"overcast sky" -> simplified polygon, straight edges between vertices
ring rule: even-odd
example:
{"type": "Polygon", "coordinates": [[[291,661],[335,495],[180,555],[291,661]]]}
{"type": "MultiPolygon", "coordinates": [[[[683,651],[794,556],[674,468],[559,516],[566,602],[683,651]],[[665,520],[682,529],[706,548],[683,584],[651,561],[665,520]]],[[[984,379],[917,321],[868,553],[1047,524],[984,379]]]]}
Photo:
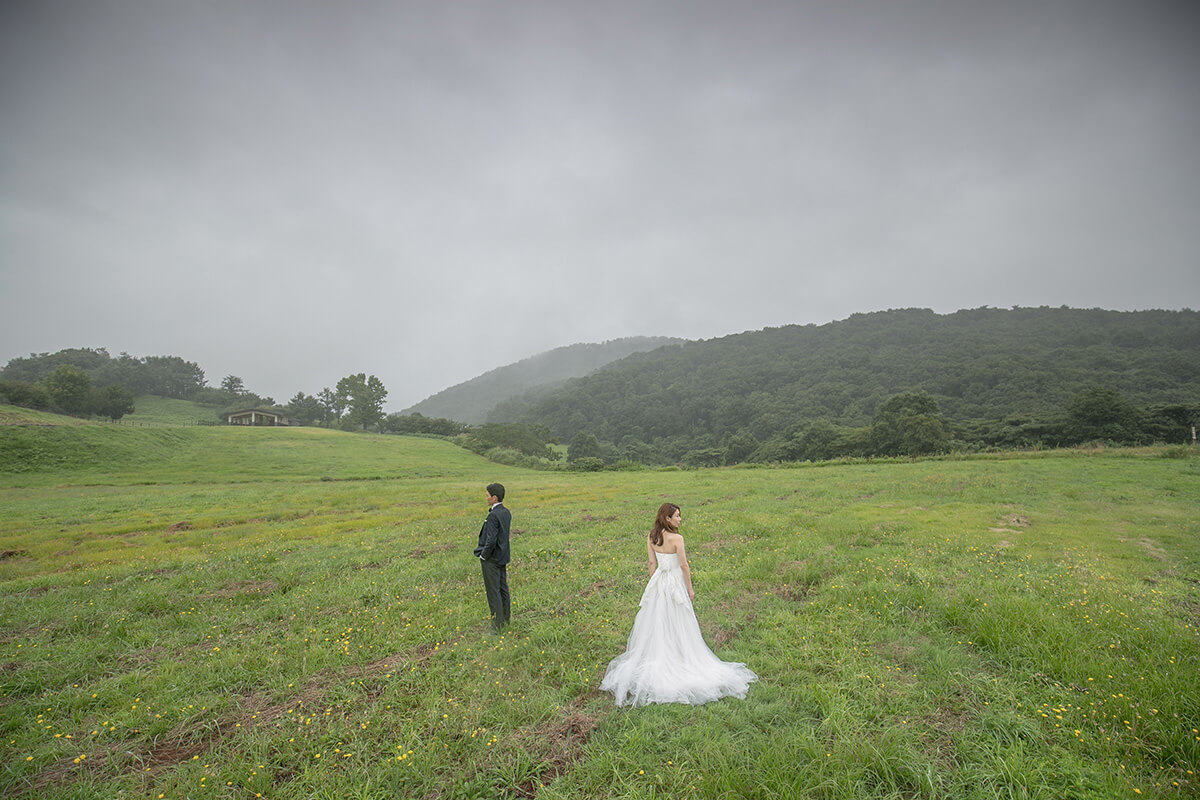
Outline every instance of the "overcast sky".
{"type": "Polygon", "coordinates": [[[862,311],[924,306],[943,313],[986,305],[1174,309],[1200,306],[1200,3],[1146,0],[748,1],[479,0],[278,2],[254,0],[9,0],[0,5],[0,360],[69,347],[106,347],[112,355],[177,355],[199,363],[214,386],[228,373],[281,402],[362,371],[382,378],[392,412],[478,374],[558,346],[638,335],[708,338],[769,326],[829,322],[862,311]]]}

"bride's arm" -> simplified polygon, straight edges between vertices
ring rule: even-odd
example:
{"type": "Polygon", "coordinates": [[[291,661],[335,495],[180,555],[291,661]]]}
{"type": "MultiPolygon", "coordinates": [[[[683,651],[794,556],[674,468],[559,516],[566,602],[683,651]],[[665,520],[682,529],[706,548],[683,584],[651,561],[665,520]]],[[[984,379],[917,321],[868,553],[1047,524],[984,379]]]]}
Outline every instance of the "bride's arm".
{"type": "Polygon", "coordinates": [[[690,573],[690,569],[687,561],[684,541],[681,536],[678,541],[676,553],[685,582],[690,600],[694,600],[694,593],[690,573]]]}
{"type": "Polygon", "coordinates": [[[650,574],[653,575],[657,565],[657,561],[655,554],[648,537],[647,538],[647,564],[650,574]]]}

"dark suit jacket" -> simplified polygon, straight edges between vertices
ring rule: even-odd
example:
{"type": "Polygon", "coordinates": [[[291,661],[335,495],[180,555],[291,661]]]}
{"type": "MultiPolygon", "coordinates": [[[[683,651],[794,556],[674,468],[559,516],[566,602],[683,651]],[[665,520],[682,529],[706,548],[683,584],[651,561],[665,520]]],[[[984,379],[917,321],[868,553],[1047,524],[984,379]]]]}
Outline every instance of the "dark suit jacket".
{"type": "Polygon", "coordinates": [[[474,552],[476,556],[504,566],[510,560],[509,537],[511,518],[511,512],[498,503],[489,513],[480,531],[478,545],[474,552]]]}

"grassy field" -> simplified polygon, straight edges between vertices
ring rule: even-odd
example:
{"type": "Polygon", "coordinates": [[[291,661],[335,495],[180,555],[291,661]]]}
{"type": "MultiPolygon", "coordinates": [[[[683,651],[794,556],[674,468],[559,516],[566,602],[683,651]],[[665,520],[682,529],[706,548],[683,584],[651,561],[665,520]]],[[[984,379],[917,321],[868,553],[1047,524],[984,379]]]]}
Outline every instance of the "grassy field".
{"type": "Polygon", "coordinates": [[[302,429],[55,427],[0,407],[0,493],[0,721],[4,742],[0,794],[17,797],[284,798],[677,798],[1055,798],[1200,797],[1200,460],[1177,450],[1071,452],[958,460],[620,473],[542,473],[499,467],[444,442],[302,429]],[[622,650],[645,579],[643,536],[664,498],[682,505],[701,627],[720,657],[747,662],[760,676],[745,701],[619,710],[596,688],[608,660],[622,650]],[[483,485],[505,482],[514,516],[513,625],[503,637],[488,637],[482,582],[471,550],[484,514],[483,485]]]}
{"type": "Polygon", "coordinates": [[[215,425],[221,422],[220,409],[201,405],[190,401],[151,395],[142,395],[135,398],[135,412],[124,417],[118,424],[136,426],[183,425],[215,425]]]}

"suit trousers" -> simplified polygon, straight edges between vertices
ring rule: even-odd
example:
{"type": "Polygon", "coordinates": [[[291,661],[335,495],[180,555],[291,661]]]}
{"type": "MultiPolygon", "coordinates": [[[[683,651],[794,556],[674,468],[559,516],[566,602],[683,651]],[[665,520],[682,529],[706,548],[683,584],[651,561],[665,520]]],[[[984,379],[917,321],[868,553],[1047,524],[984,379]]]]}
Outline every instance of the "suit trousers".
{"type": "Polygon", "coordinates": [[[498,564],[491,560],[481,559],[481,565],[487,599],[492,621],[492,627],[494,631],[499,632],[501,628],[509,623],[510,617],[510,597],[506,573],[506,565],[498,564]]]}

